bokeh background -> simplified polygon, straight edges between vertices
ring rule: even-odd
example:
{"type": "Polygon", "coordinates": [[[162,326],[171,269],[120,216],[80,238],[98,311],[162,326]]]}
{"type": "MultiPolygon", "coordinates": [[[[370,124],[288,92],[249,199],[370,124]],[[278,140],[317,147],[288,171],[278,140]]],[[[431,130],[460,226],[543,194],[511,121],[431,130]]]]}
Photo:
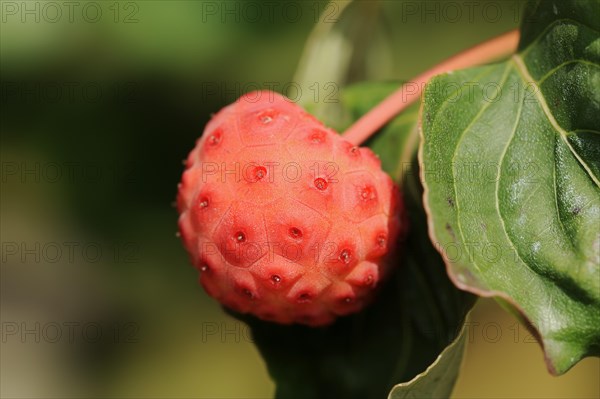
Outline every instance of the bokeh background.
{"type": "MultiPolygon", "coordinates": [[[[365,79],[402,81],[462,49],[518,26],[522,1],[361,1],[353,17],[342,11],[347,4],[318,1],[143,1],[1,1],[0,61],[1,73],[1,235],[2,239],[0,393],[5,398],[96,397],[270,398],[274,389],[246,326],[225,315],[197,284],[197,276],[175,234],[177,214],[172,206],[184,159],[211,115],[246,91],[261,87],[284,91],[292,86],[302,54],[318,44],[305,44],[314,25],[337,24],[339,47],[322,60],[324,70],[334,57],[347,57],[347,68],[333,80],[316,82],[303,92],[307,107],[335,99],[344,85],[365,79]]],[[[586,358],[563,377],[551,377],[546,371],[541,350],[523,327],[490,300],[483,300],[473,312],[467,353],[454,398],[514,397],[549,398],[600,397],[600,360],[586,358]]]]}

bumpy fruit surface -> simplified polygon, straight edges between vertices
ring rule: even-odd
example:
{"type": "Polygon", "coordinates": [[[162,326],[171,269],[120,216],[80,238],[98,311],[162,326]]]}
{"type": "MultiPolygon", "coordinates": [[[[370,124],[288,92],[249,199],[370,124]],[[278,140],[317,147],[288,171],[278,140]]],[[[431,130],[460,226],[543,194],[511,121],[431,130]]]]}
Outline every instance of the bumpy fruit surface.
{"type": "Polygon", "coordinates": [[[400,227],[397,191],[390,177],[381,170],[379,159],[367,148],[355,147],[286,98],[273,92],[261,91],[247,94],[217,113],[207,125],[203,134],[189,155],[178,193],[179,227],[181,236],[194,264],[200,271],[200,281],[208,294],[235,311],[253,314],[262,319],[286,324],[299,323],[317,326],[331,323],[336,317],[358,311],[369,301],[375,287],[389,270],[383,258],[394,244],[400,227]]]}

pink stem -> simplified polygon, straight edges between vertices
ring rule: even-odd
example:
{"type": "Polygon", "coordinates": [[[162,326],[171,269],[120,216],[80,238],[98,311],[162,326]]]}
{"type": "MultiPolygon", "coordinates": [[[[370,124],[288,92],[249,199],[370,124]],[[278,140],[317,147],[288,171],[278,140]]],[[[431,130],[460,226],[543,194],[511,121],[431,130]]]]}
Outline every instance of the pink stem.
{"type": "Polygon", "coordinates": [[[395,116],[419,98],[425,85],[433,76],[450,71],[470,67],[490,61],[515,51],[519,40],[519,30],[513,30],[462,52],[446,60],[406,83],[363,116],[345,131],[343,135],[344,139],[356,145],[360,145],[395,116]]]}

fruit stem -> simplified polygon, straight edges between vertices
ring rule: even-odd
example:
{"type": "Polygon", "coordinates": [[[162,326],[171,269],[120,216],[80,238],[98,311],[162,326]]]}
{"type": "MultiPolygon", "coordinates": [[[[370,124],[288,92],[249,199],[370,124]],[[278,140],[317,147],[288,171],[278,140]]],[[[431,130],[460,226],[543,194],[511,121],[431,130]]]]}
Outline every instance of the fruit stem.
{"type": "Polygon", "coordinates": [[[519,40],[519,30],[513,30],[484,42],[451,57],[418,76],[411,81],[404,84],[358,120],[344,132],[343,138],[355,145],[359,145],[365,141],[395,116],[410,105],[420,97],[425,85],[433,76],[453,70],[466,68],[502,57],[515,51],[519,40]]]}

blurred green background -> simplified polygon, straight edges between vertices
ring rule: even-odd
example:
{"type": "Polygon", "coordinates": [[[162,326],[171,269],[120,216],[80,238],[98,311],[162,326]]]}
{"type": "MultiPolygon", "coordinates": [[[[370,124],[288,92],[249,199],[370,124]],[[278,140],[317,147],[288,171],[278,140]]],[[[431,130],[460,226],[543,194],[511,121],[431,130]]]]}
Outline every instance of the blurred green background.
{"type": "MultiPolygon", "coordinates": [[[[367,78],[404,81],[458,51],[518,26],[522,2],[509,0],[468,2],[418,1],[359,2],[361,18],[346,16],[342,11],[345,4],[320,1],[155,1],[26,1],[1,1],[0,62],[1,81],[1,234],[2,238],[0,394],[4,397],[151,397],[248,398],[271,397],[274,387],[244,325],[226,316],[197,283],[197,275],[175,233],[177,214],[172,206],[183,161],[211,115],[246,91],[261,87],[284,91],[291,86],[309,34],[318,21],[340,27],[339,51],[327,57],[348,57],[348,68],[333,81],[317,81],[304,98],[309,106],[336,99],[343,85],[367,78]]],[[[507,397],[600,397],[600,361],[587,358],[563,377],[551,377],[546,373],[541,350],[522,327],[490,301],[481,301],[474,312],[466,359],[454,396],[458,398],[507,397]]]]}

